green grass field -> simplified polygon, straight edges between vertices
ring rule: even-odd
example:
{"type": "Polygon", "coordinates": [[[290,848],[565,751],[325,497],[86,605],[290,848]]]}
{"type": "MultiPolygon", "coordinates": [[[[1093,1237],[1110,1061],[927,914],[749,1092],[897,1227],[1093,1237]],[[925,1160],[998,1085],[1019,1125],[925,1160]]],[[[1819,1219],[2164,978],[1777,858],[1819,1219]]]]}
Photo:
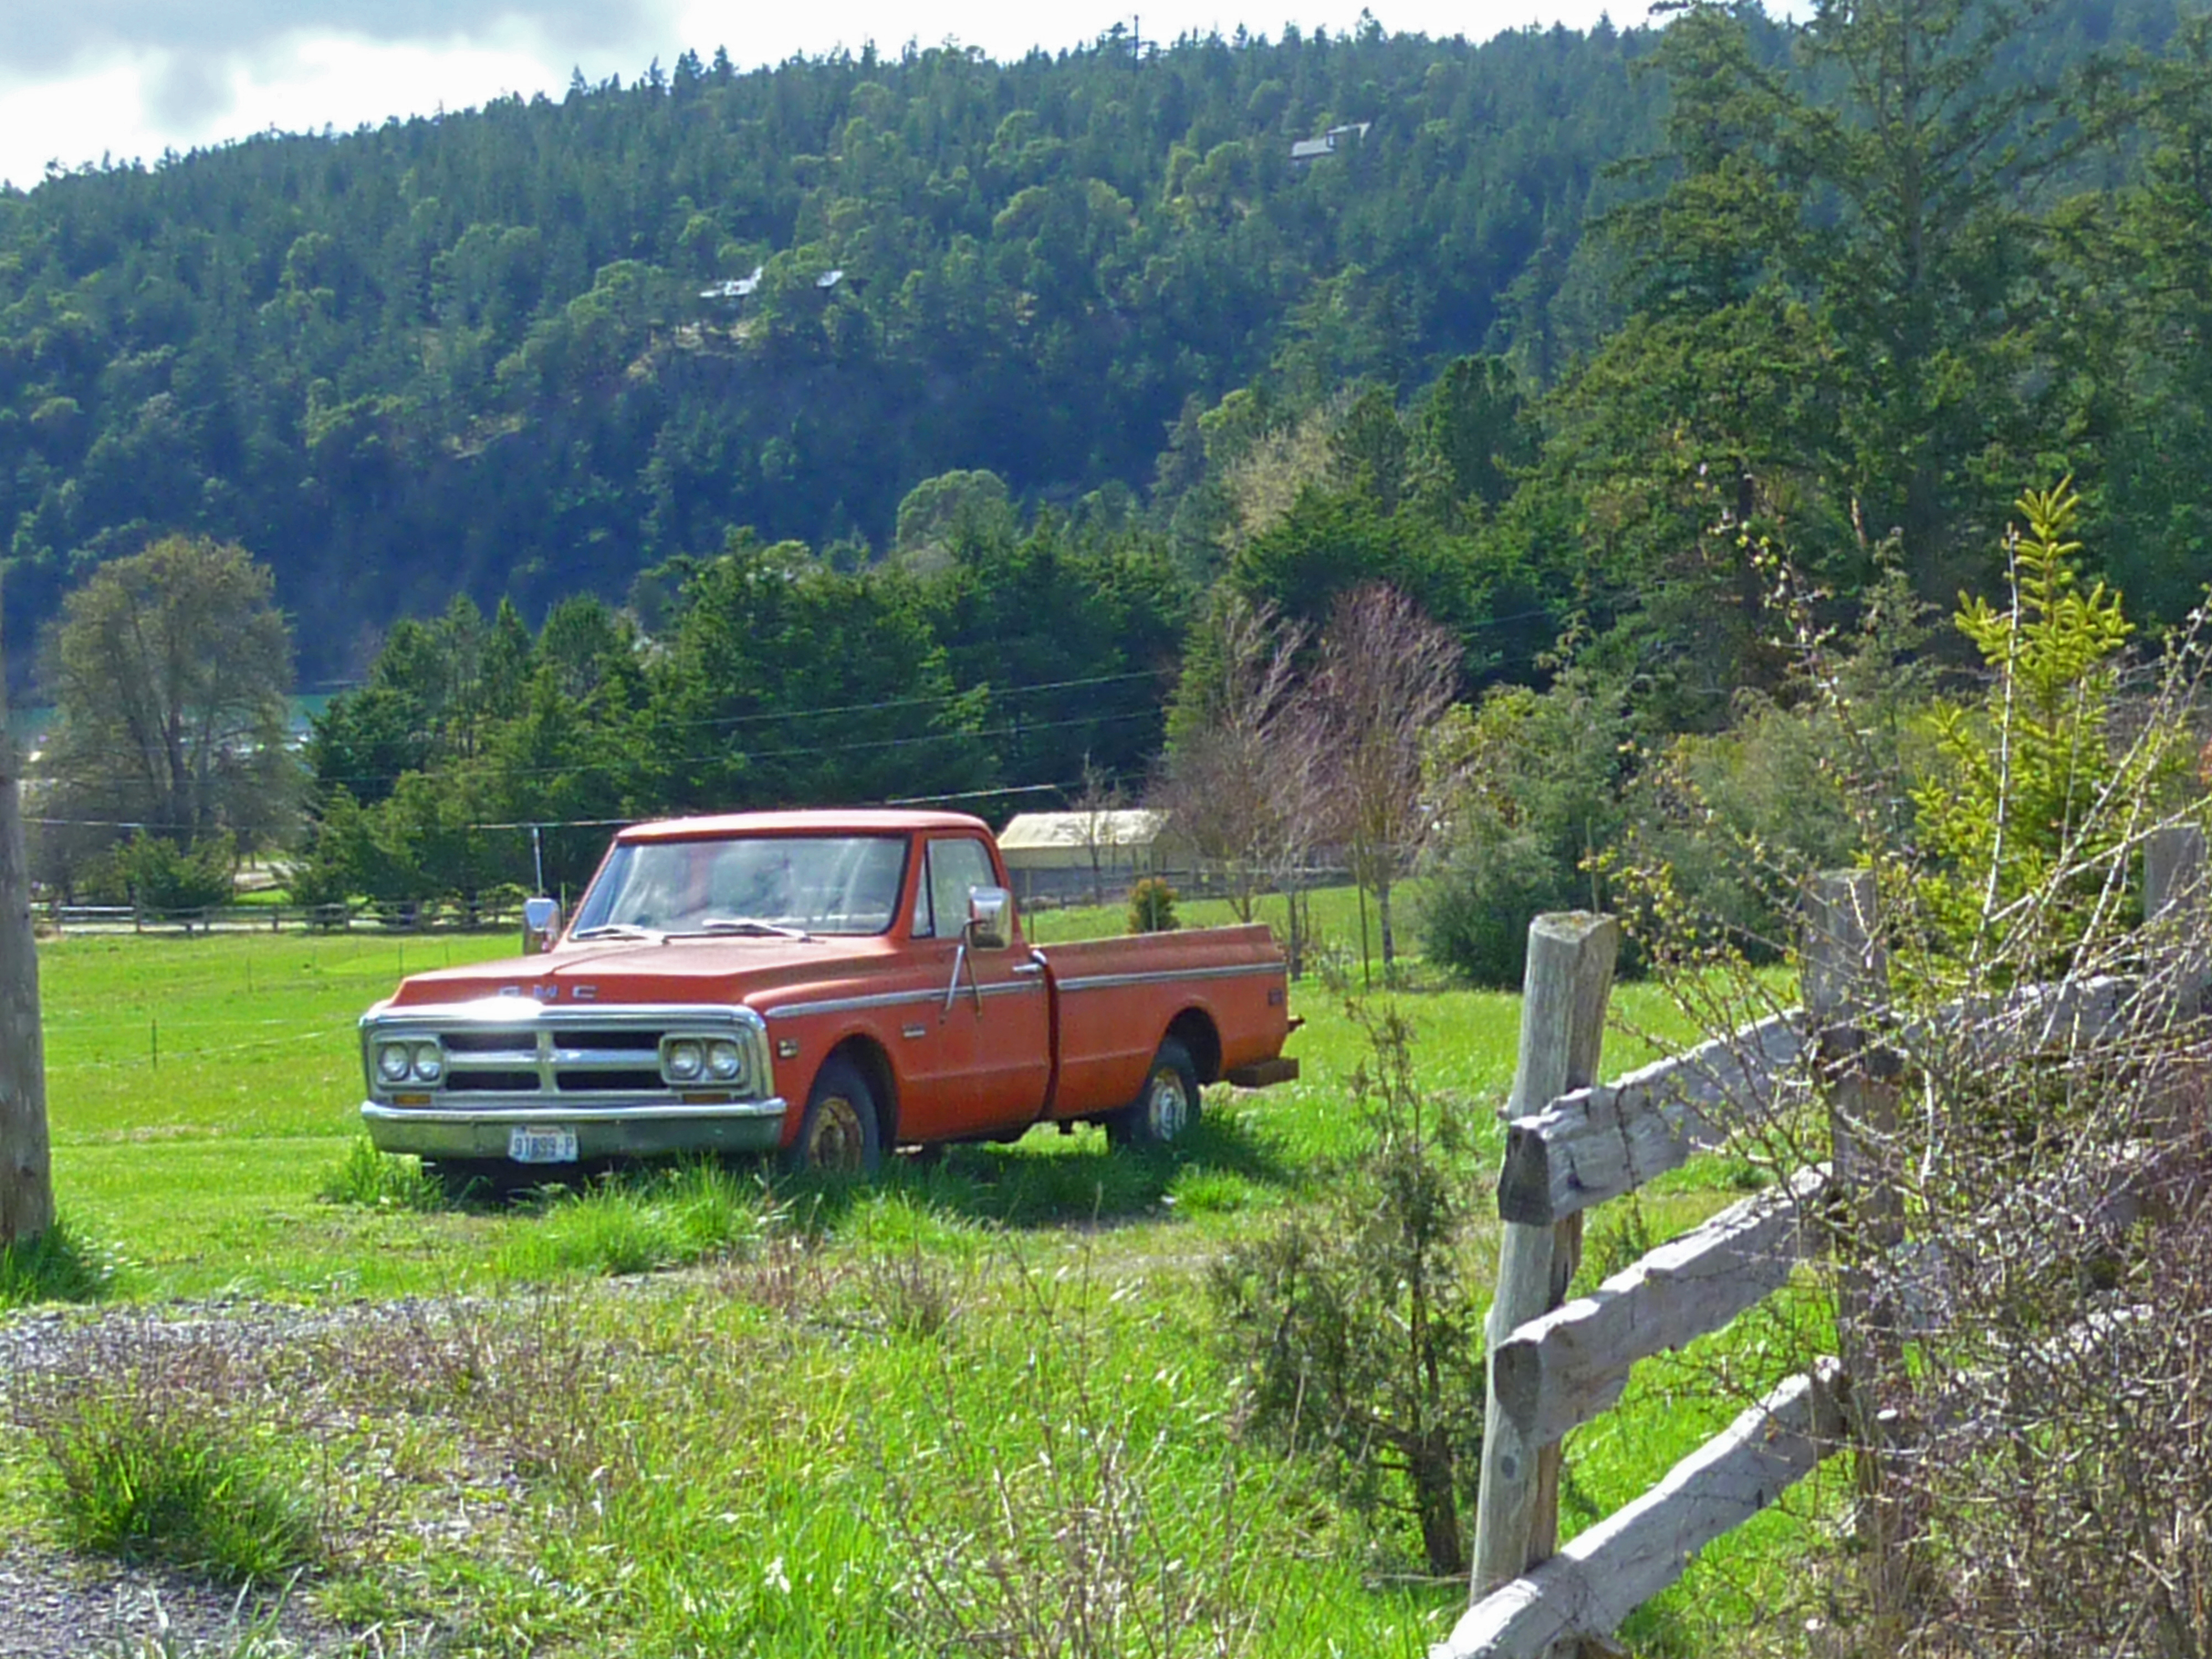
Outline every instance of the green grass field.
{"type": "MultiPolygon", "coordinates": [[[[1313,981],[1297,988],[1299,1083],[1253,1096],[1217,1091],[1198,1143],[1174,1159],[1114,1152],[1096,1129],[952,1153],[857,1190],[769,1188],[752,1173],[704,1170],[507,1208],[431,1206],[397,1180],[381,1203],[330,1202],[325,1188],[380,1189],[361,1174],[356,1018],[401,972],[510,953],[511,938],[378,939],[260,936],[60,939],[41,948],[58,1197],[73,1226],[116,1251],[113,1296],[153,1303],[221,1293],[328,1305],[358,1297],[495,1292],[288,1352],[256,1401],[255,1444],[289,1446],[331,1511],[331,1547],[313,1594],[337,1617],[437,1623],[460,1652],[876,1654],[991,1645],[979,1632],[1064,1616],[1073,1522],[1083,1576],[1127,1585],[1127,1618],[1173,1616],[1193,1630],[1268,1608],[1235,1652],[1419,1654],[1449,1626],[1464,1591],[1403,1578],[1332,1515],[1307,1469],[1243,1439],[1201,1291],[1206,1265],[1303,1200],[1361,1132],[1346,1099],[1364,1041],[1334,997],[1313,981]]],[[[1735,1412],[1777,1363],[1750,1325],[1638,1381],[1622,1408],[1575,1437],[1563,1515],[1571,1533],[1634,1495],[1735,1412]]],[[[1471,1124],[1480,1161],[1494,1168],[1519,1017],[1514,996],[1430,988],[1402,993],[1424,1085],[1471,1124]]],[[[1692,1651],[1731,1603],[1788,1569],[1795,1522],[1769,1516],[1638,1618],[1641,1640],[1692,1651]]],[[[1644,1197],[1632,1224],[1661,1237],[1741,1194],[1717,1166],[1695,1169],[1644,1197]]],[[[1684,1027],[1654,989],[1620,987],[1607,1069],[1626,1070],[1684,1027]]],[[[19,1437],[0,1461],[0,1519],[39,1525],[34,1459],[19,1437]]],[[[1043,940],[1119,930],[1112,908],[1044,917],[1043,940]]],[[[1332,939],[1357,926],[1346,895],[1319,895],[1316,910],[1332,939]]],[[[1626,1218],[1594,1218],[1592,1257],[1605,1255],[1626,1218]]],[[[1008,1650],[1122,1652],[1143,1646],[1133,1624],[1112,1645],[1008,1650]]],[[[1483,1233],[1465,1270],[1486,1277],[1495,1240],[1483,1233]]]]}

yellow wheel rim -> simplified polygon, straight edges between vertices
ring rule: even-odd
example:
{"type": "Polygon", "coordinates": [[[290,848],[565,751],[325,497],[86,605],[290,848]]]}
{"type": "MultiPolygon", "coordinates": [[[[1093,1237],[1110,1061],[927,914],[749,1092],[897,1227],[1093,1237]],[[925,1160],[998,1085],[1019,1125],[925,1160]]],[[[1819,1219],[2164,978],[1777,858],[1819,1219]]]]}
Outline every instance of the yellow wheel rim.
{"type": "Polygon", "coordinates": [[[813,1110],[804,1151],[805,1167],[836,1174],[859,1174],[865,1165],[866,1134],[860,1110],[848,1097],[837,1093],[822,1098],[813,1110]]]}

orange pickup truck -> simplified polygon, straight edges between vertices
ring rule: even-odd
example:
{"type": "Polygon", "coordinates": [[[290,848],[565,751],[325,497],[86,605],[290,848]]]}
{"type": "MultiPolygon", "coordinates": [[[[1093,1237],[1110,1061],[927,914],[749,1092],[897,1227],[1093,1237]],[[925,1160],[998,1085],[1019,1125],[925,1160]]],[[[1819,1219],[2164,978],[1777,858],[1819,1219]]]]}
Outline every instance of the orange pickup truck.
{"type": "Polygon", "coordinates": [[[1292,1078],[1285,963],[1266,927],[1235,927],[1035,947],[1025,943],[994,839],[980,819],[952,813],[874,811],[733,815],[641,824],[620,832],[565,929],[548,901],[533,901],[524,957],[410,976],[361,1020],[366,1127],[380,1149],[419,1154],[451,1183],[510,1184],[532,1169],[658,1153],[780,1152],[792,1166],[865,1174],[893,1146],[1015,1138],[1038,1123],[1101,1122],[1120,1143],[1165,1145],[1188,1134],[1199,1116],[1200,1085],[1220,1079],[1254,1088],[1292,1078]]]}

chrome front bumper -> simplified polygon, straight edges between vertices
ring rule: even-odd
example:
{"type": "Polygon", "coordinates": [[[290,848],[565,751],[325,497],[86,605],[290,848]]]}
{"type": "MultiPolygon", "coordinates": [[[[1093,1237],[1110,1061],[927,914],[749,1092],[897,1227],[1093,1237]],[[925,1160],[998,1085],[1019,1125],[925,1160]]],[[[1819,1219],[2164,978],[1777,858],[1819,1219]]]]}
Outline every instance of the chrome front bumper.
{"type": "Polygon", "coordinates": [[[410,1153],[434,1159],[507,1159],[512,1131],[518,1128],[568,1130],[576,1134],[579,1161],[622,1157],[775,1151],[781,1143],[788,1107],[781,1097],[730,1103],[584,1106],[556,1098],[539,1103],[459,1108],[449,1106],[399,1106],[373,1099],[363,1102],[360,1113],[373,1143],[382,1152],[410,1153]]]}

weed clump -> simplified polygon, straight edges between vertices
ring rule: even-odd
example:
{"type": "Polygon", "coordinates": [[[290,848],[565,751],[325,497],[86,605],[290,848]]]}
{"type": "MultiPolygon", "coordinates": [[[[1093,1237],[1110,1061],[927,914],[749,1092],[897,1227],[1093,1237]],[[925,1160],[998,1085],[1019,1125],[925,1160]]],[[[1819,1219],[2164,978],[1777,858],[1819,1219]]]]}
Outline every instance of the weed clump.
{"type": "Polygon", "coordinates": [[[1455,1124],[1417,1085],[1405,1018],[1353,1004],[1348,1011],[1365,1031],[1372,1051],[1352,1080],[1372,1141],[1334,1171],[1320,1205],[1292,1214],[1269,1235],[1233,1251],[1214,1268],[1210,1288],[1225,1350],[1245,1377],[1251,1429],[1294,1452],[1318,1453],[1346,1506],[1363,1518],[1409,1515],[1418,1528],[1428,1571],[1440,1577],[1463,1574],[1468,1559],[1461,1517],[1479,1472],[1484,1414],[1483,1352],[1474,1277],[1462,1268],[1475,1187],[1455,1124]]]}
{"type": "Polygon", "coordinates": [[[287,1472],[272,1449],[223,1422],[208,1401],[163,1381],[135,1374],[119,1380],[79,1379],[40,1397],[27,1413],[27,1425],[45,1459],[45,1498],[64,1540],[72,1548],[132,1559],[149,1559],[240,1582],[266,1581],[315,1563],[324,1554],[321,1516],[307,1488],[287,1472]]]}
{"type": "Polygon", "coordinates": [[[943,1337],[963,1309],[963,1288],[953,1274],[925,1255],[918,1241],[904,1255],[879,1257],[872,1262],[866,1285],[867,1299],[872,1313],[888,1334],[909,1340],[927,1340],[943,1337]]]}
{"type": "Polygon", "coordinates": [[[391,1210],[431,1212],[447,1207],[442,1183],[415,1158],[382,1153],[364,1136],[356,1136],[344,1158],[325,1178],[317,1194],[323,1202],[391,1210]]]}

